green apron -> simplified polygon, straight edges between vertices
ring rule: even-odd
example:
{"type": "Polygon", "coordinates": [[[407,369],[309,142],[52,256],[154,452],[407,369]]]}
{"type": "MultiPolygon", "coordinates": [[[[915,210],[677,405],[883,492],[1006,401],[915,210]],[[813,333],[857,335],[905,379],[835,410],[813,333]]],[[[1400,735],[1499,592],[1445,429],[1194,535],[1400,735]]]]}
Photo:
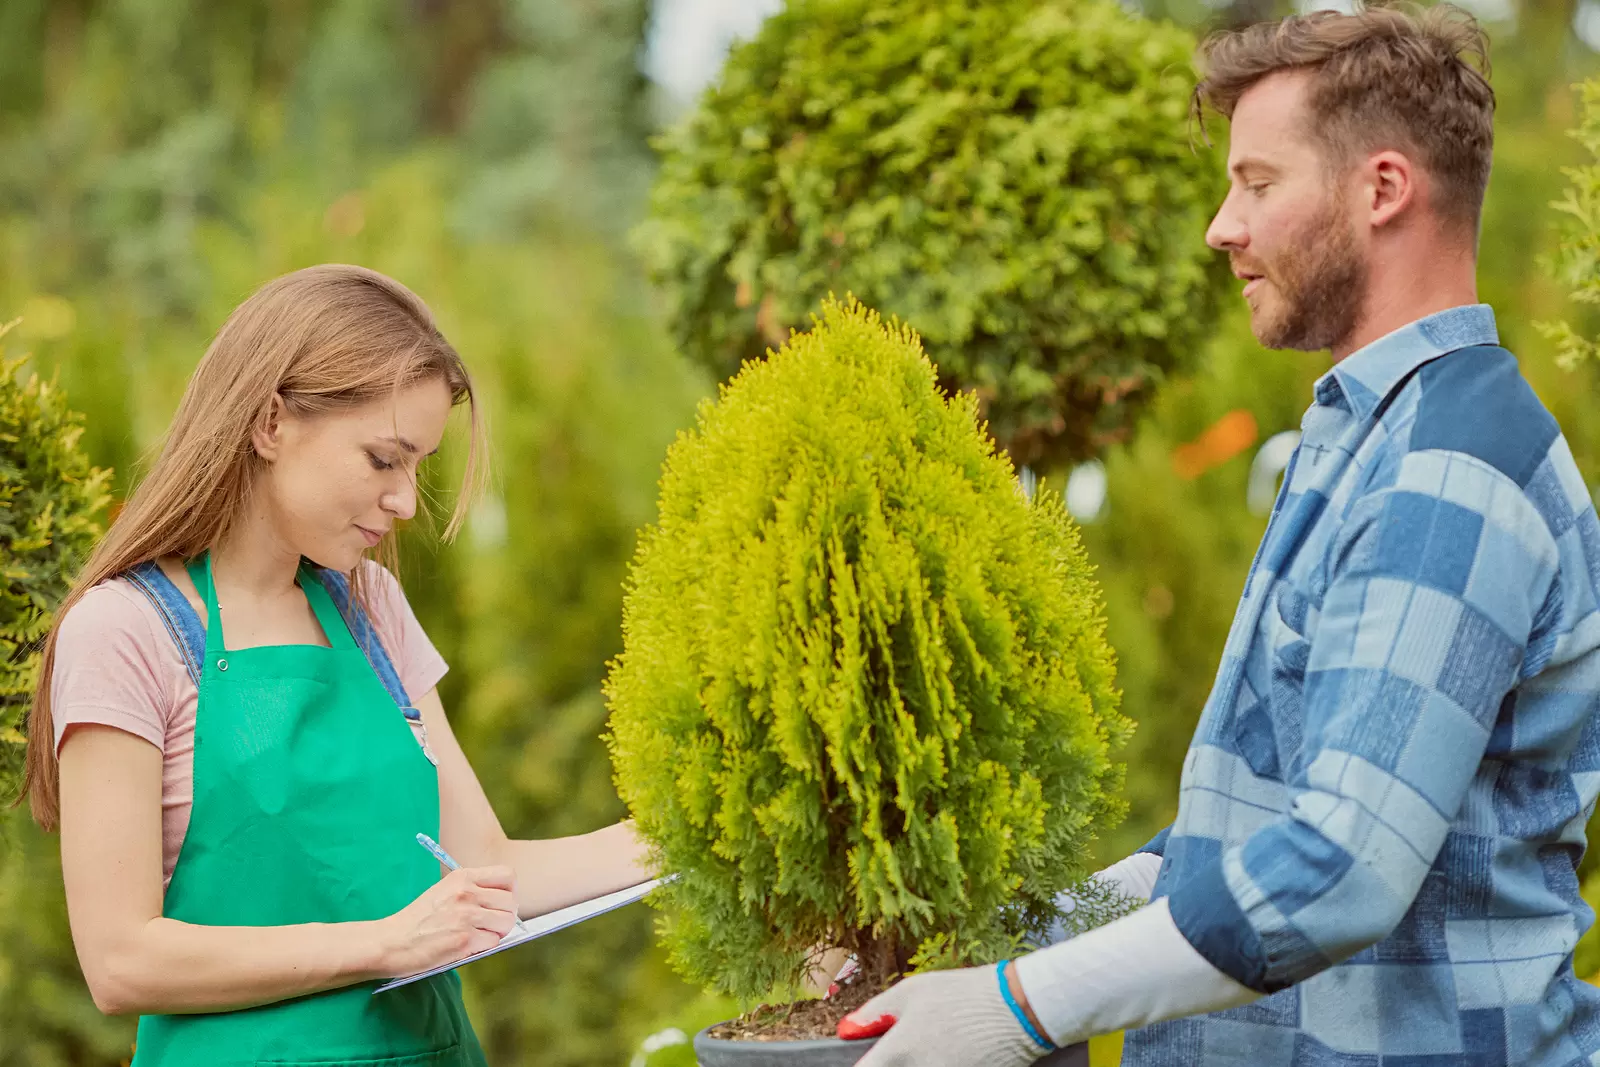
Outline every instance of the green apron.
{"type": "MultiPolygon", "coordinates": [[[[303,563],[298,580],[332,647],[285,645],[226,651],[208,554],[188,567],[208,612],[195,735],[193,807],[189,827],[165,898],[164,916],[198,925],[265,926],[374,920],[397,912],[439,879],[438,863],[415,841],[418,832],[439,836],[438,775],[313,570],[303,563]]],[[[458,977],[451,972],[374,997],[371,982],[250,1009],[221,1013],[140,1018],[134,1067],[240,1067],[259,1064],[352,1064],[415,1067],[477,1067],[485,1061],[462,1004],[458,977]]]]}

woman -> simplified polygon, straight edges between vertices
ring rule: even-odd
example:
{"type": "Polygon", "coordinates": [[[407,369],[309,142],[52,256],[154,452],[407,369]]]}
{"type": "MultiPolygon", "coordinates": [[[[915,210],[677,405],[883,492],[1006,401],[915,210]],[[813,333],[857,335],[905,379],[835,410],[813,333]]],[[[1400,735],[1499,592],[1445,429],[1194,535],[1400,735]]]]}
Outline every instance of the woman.
{"type": "MultiPolygon", "coordinates": [[[[59,829],[67,900],[78,958],[97,1005],[108,1013],[141,1013],[135,1065],[351,1063],[439,1067],[483,1063],[453,972],[374,997],[372,983],[456,960],[497,943],[516,920],[646,880],[645,851],[626,823],[559,841],[509,841],[452,733],[435,688],[447,668],[417,623],[392,573],[367,557],[379,549],[392,561],[392,526],[416,513],[418,464],[438,448],[452,406],[465,401],[472,415],[467,484],[476,485],[483,439],[467,371],[421,301],[399,283],[363,268],[322,265],[276,279],[248,299],[225,323],[189,383],[159,458],[89,560],[47,643],[30,728],[27,787],[36,820],[59,829]],[[416,837],[434,836],[464,866],[445,875],[416,837]]],[[[471,493],[464,493],[445,535],[457,529],[471,493]]]]}

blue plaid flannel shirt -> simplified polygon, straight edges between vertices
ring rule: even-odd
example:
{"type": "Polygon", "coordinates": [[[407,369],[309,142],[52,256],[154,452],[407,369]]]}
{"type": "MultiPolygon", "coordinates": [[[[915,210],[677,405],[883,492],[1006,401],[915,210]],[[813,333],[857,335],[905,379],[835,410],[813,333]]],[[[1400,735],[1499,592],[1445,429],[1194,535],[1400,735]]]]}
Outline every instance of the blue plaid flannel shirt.
{"type": "Polygon", "coordinates": [[[1491,309],[1477,304],[1419,320],[1351,355],[1318,381],[1303,435],[1252,569],[1182,773],[1177,821],[1146,848],[1164,855],[1155,895],[1167,897],[1179,930],[1216,967],[1267,997],[1242,1008],[1147,1027],[1126,1035],[1124,1064],[1270,1067],[1600,1064],[1600,991],[1573,976],[1572,948],[1594,917],[1580,897],[1576,872],[1600,778],[1600,521],[1565,440],[1498,340],[1491,309]]]}

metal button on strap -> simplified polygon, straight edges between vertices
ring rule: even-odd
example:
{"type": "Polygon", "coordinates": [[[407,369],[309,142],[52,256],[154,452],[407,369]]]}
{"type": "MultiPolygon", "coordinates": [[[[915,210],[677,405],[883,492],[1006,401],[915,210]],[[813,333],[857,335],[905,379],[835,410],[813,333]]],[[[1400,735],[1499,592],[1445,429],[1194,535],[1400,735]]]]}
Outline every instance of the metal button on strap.
{"type": "Polygon", "coordinates": [[[217,661],[217,666],[220,671],[226,671],[228,668],[228,661],[224,658],[217,661]]]}

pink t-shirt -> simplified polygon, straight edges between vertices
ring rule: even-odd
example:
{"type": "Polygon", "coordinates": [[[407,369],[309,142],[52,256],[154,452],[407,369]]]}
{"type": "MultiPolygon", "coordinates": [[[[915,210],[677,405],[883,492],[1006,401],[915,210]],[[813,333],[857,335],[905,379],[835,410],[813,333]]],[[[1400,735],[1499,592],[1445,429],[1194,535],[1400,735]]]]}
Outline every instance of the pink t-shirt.
{"type": "MultiPolygon", "coordinates": [[[[190,819],[193,788],[193,750],[198,694],[178,648],[150,600],[129,581],[117,577],[93,587],[63,618],[58,636],[50,691],[57,752],[71,726],[88,723],[107,725],[143,738],[163,752],[162,808],[164,884],[170,881],[190,819]]],[[[376,562],[365,561],[370,619],[406,690],[413,701],[434,688],[449,669],[418,623],[395,576],[376,562]]]]}

